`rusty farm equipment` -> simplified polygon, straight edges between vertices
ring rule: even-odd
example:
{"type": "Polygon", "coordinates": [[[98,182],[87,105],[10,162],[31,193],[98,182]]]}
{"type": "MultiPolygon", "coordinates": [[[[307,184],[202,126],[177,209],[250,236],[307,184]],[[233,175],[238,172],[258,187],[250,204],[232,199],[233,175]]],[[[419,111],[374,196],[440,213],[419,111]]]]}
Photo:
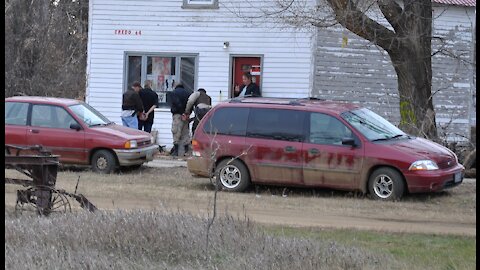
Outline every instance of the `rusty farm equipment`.
{"type": "Polygon", "coordinates": [[[29,180],[23,179],[9,178],[5,177],[5,184],[23,185],[27,189],[17,190],[17,195],[15,209],[16,212],[31,210],[41,215],[48,215],[55,212],[59,212],[63,213],[72,211],[69,199],[72,198],[78,202],[82,208],[94,212],[97,208],[87,199],[81,194],[71,193],[61,189],[56,189],[55,187],[59,162],[59,156],[53,155],[40,146],[26,147],[21,147],[9,145],[5,145],[5,169],[14,169],[30,178],[29,180]]]}

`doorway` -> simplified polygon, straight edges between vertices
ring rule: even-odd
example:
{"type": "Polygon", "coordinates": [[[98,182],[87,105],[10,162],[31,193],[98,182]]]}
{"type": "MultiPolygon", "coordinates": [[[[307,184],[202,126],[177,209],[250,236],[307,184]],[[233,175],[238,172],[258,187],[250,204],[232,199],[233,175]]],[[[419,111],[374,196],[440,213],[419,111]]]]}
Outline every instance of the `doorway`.
{"type": "Polygon", "coordinates": [[[242,80],[242,76],[245,72],[249,72],[252,76],[252,82],[256,84],[260,87],[260,90],[262,90],[261,84],[262,82],[262,56],[231,56],[231,76],[230,81],[231,83],[229,87],[229,98],[236,97],[234,92],[235,86],[239,86],[243,84],[242,80]]]}

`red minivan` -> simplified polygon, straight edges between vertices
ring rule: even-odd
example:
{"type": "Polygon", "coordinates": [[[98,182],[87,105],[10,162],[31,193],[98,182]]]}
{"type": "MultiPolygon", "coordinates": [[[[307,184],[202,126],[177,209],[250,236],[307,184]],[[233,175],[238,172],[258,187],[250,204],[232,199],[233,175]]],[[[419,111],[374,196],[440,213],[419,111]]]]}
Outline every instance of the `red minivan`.
{"type": "Polygon", "coordinates": [[[152,143],[153,139],[150,134],[139,130],[116,125],[86,103],[76,100],[59,98],[37,97],[31,97],[22,96],[5,98],[5,144],[20,146],[27,146],[40,145],[49,150],[54,154],[60,155],[60,162],[64,164],[90,165],[95,172],[109,173],[121,166],[140,166],[145,162],[152,160],[159,146],[152,143]]]}
{"type": "Polygon", "coordinates": [[[321,187],[370,193],[372,198],[383,200],[398,200],[406,191],[411,193],[437,191],[459,185],[463,180],[464,169],[453,152],[434,142],[406,134],[382,117],[367,109],[353,104],[307,99],[236,98],[216,105],[202,120],[192,140],[193,155],[188,161],[188,169],[193,175],[209,177],[210,172],[215,171],[217,182],[225,191],[243,191],[252,183],[290,186],[321,187]]]}

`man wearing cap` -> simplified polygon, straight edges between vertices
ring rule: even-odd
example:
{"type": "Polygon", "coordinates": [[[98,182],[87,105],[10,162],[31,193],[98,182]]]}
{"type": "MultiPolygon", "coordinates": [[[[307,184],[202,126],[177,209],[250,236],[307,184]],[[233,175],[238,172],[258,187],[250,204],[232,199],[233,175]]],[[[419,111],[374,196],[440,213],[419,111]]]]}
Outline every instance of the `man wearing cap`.
{"type": "Polygon", "coordinates": [[[185,110],[188,100],[190,92],[185,89],[181,83],[176,85],[175,89],[171,92],[170,96],[170,100],[172,117],[172,127],[173,147],[170,153],[173,156],[184,156],[188,149],[188,144],[190,140],[189,135],[189,123],[187,118],[186,120],[185,110]]]}
{"type": "Polygon", "coordinates": [[[123,125],[132,128],[138,129],[138,119],[137,117],[141,116],[144,110],[143,105],[141,99],[139,95],[139,91],[141,90],[141,85],[137,81],[133,83],[131,88],[126,91],[123,95],[122,100],[122,110],[121,117],[123,125]]]}
{"type": "Polygon", "coordinates": [[[189,117],[193,109],[195,114],[194,121],[192,128],[192,135],[194,134],[197,127],[200,121],[211,108],[211,97],[206,94],[206,89],[200,88],[189,96],[185,112],[189,117]]]}

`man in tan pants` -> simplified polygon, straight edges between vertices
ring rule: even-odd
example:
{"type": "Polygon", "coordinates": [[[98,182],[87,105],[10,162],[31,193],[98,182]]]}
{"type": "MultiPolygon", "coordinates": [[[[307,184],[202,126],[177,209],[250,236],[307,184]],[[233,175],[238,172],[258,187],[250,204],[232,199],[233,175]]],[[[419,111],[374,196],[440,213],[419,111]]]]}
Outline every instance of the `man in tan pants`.
{"type": "Polygon", "coordinates": [[[190,93],[185,89],[184,89],[182,84],[180,84],[175,87],[170,96],[171,100],[172,125],[173,145],[174,145],[171,151],[171,156],[183,156],[190,141],[189,134],[189,123],[188,119],[185,114],[185,110],[190,93]]]}

